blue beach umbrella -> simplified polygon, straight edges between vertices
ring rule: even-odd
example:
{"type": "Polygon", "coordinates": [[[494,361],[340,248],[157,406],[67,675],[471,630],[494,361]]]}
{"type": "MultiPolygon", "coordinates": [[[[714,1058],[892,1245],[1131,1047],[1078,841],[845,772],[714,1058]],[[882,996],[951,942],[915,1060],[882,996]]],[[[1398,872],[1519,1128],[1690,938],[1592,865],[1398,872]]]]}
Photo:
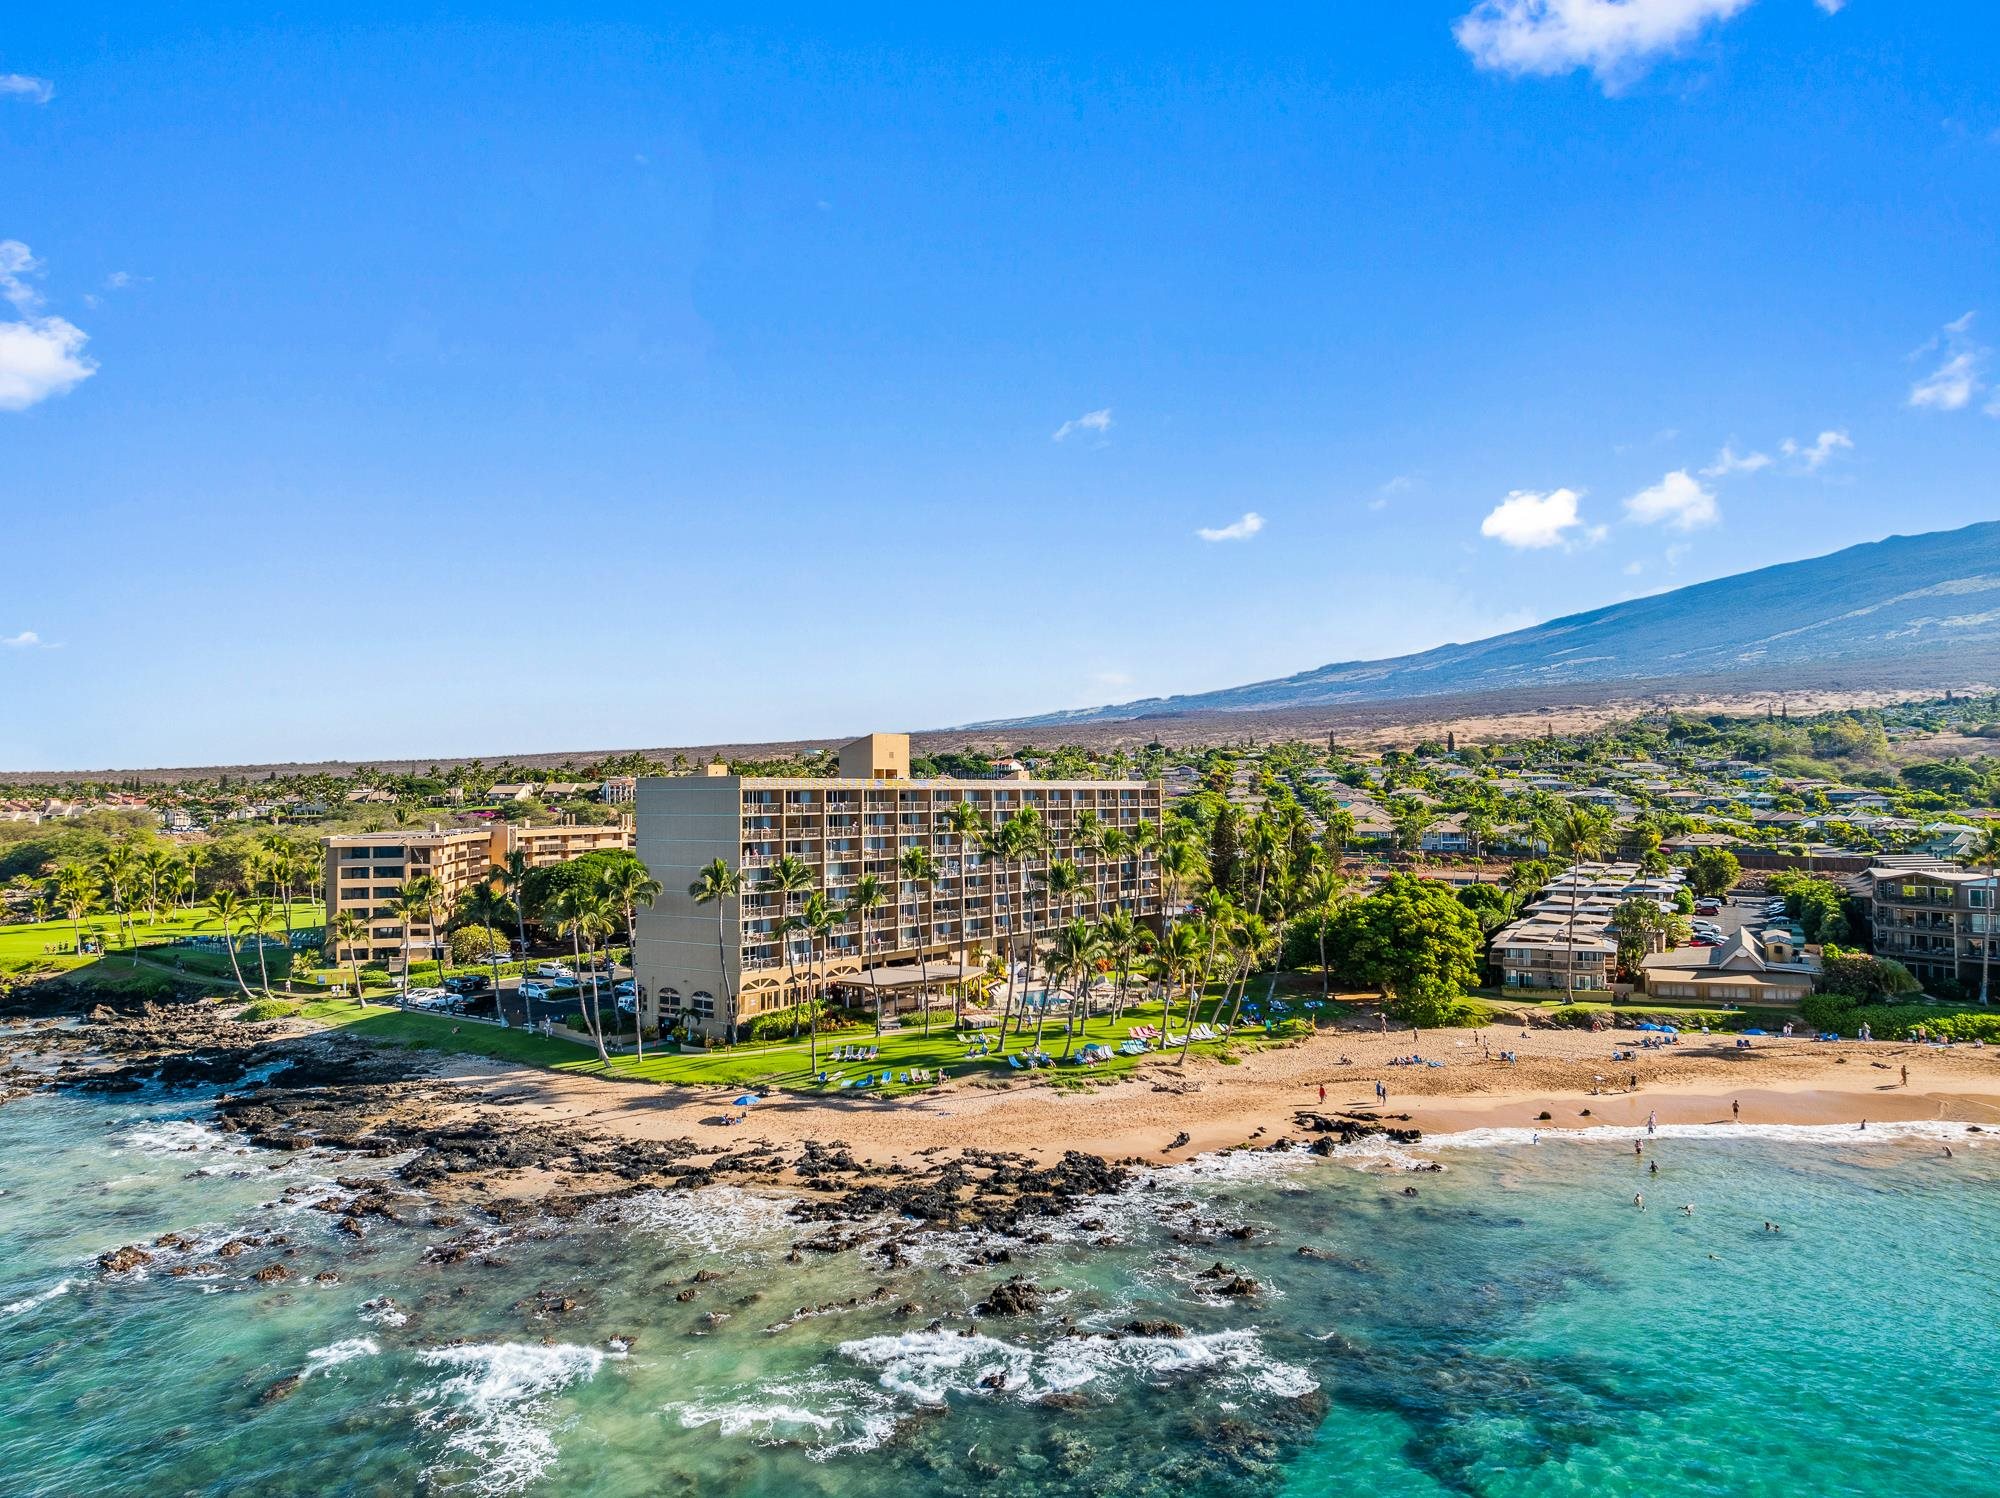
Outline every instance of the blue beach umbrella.
{"type": "Polygon", "coordinates": [[[734,1106],[745,1107],[758,1103],[761,1099],[756,1095],[746,1094],[734,1099],[734,1106]]]}

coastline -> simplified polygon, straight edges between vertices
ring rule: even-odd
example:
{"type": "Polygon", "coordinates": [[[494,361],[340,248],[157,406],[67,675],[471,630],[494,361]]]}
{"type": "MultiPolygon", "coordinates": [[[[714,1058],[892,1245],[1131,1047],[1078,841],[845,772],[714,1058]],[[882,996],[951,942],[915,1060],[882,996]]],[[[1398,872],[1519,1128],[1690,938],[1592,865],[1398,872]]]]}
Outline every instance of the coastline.
{"type": "Polygon", "coordinates": [[[526,1121],[589,1128],[630,1141],[690,1140],[721,1149],[840,1144],[859,1162],[880,1167],[958,1149],[1005,1150],[1048,1162],[1072,1150],[1122,1162],[1162,1164],[1238,1147],[1262,1148],[1301,1133],[1297,1114],[1349,1115],[1434,1136],[1501,1128],[1564,1130],[1643,1127],[1653,1112],[1661,1125],[1729,1127],[1735,1102],[1743,1124],[1807,1126],[1932,1121],[2000,1128],[2000,1049],[1759,1037],[1740,1051],[1731,1036],[1684,1037],[1682,1043],[1609,1061],[1611,1050],[1637,1044],[1638,1032],[1485,1030],[1389,1034],[1327,1031],[1291,1046],[1258,1051],[1230,1066],[1199,1056],[1183,1068],[1164,1060],[1113,1084],[1078,1092],[1028,1084],[998,1087],[966,1082],[900,1101],[770,1095],[734,1125],[733,1089],[668,1089],[470,1061],[451,1063],[443,1075],[468,1105],[495,1105],[526,1121]],[[1387,1062],[1414,1049],[1442,1066],[1393,1067],[1387,1062]],[[1515,1051],[1518,1064],[1486,1058],[1486,1047],[1515,1051]],[[1373,1097],[1377,1079],[1390,1089],[1386,1107],[1373,1097]]]}

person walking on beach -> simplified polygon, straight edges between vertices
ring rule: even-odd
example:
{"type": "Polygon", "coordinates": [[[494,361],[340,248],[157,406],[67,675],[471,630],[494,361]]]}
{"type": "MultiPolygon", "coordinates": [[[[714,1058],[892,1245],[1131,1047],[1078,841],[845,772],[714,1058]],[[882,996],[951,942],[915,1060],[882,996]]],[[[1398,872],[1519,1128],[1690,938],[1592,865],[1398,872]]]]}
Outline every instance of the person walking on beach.
{"type": "Polygon", "coordinates": [[[1900,1069],[1900,1073],[1901,1085],[1906,1088],[1909,1080],[1909,1075],[1907,1065],[1903,1065],[1900,1069]]]}
{"type": "Polygon", "coordinates": [[[1655,1133],[1657,1122],[1657,1114],[1656,1110],[1650,1110],[1647,1121],[1647,1131],[1649,1135],[1655,1133]]]}
{"type": "Polygon", "coordinates": [[[1740,1122],[1740,1102],[1736,1100],[1732,1100],[1732,1116],[1734,1121],[1740,1122]]]}
{"type": "Polygon", "coordinates": [[[1325,1086],[1322,1082],[1318,1087],[1318,1099],[1323,1105],[1326,1100],[1326,1090],[1325,1086]]]}
{"type": "Polygon", "coordinates": [[[1379,1103],[1386,1103],[1386,1087],[1379,1079],[1375,1084],[1375,1092],[1379,1103]]]}

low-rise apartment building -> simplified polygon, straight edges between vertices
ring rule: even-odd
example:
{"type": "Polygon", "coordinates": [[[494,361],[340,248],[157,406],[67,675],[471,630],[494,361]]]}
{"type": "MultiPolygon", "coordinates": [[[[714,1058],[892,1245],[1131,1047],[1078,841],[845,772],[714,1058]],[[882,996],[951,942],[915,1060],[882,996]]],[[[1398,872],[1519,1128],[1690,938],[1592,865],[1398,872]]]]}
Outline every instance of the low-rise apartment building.
{"type": "Polygon", "coordinates": [[[640,779],[636,798],[638,855],[664,887],[659,900],[638,914],[636,969],[647,1021],[721,1039],[757,1015],[784,1009],[813,995],[816,966],[832,980],[882,993],[886,1010],[921,981],[939,987],[958,978],[960,953],[1013,952],[1028,934],[1123,907],[1146,919],[1162,911],[1157,856],[1162,800],[1160,783],[1127,780],[909,779],[908,736],[876,733],[842,748],[837,778],[742,777],[713,766],[703,775],[640,779]],[[765,871],[785,855],[804,861],[819,892],[845,907],[862,876],[876,877],[887,897],[863,930],[849,920],[813,951],[809,938],[782,928],[805,902],[761,887],[765,871]],[[955,832],[950,819],[959,804],[970,805],[979,829],[992,829],[1032,807],[1044,825],[1047,847],[1025,860],[1002,862],[981,851],[979,831],[955,832]],[[688,888],[717,858],[745,877],[741,896],[697,906],[688,888]],[[1073,859],[1082,873],[1082,894],[1055,910],[1037,878],[1053,858],[1073,859]],[[927,850],[937,874],[928,888],[901,879],[899,859],[913,847],[927,850]],[[1077,830],[1092,821],[1140,843],[1108,856],[1077,830]]]}
{"type": "Polygon", "coordinates": [[[1875,865],[1857,878],[1855,886],[1867,910],[1874,952],[1903,964],[1922,983],[1956,982],[1975,990],[1987,961],[1986,948],[1995,931],[1995,879],[1992,874],[1935,863],[1926,865],[1910,860],[1917,866],[1875,865]]]}
{"type": "Polygon", "coordinates": [[[425,954],[442,938],[423,921],[406,928],[391,912],[391,903],[408,881],[424,875],[436,880],[443,910],[448,915],[462,897],[518,849],[526,855],[530,867],[543,867],[606,848],[631,848],[635,837],[631,820],[609,825],[499,823],[480,827],[390,831],[331,836],[324,839],[328,920],[344,910],[358,911],[369,924],[362,942],[331,948],[335,962],[400,960],[406,950],[425,954]]]}
{"type": "Polygon", "coordinates": [[[1642,963],[1645,992],[1654,999],[1724,1005],[1758,1004],[1794,1007],[1810,993],[1821,968],[1817,956],[1794,945],[1792,932],[1783,926],[1755,932],[1746,926],[1711,947],[1690,946],[1648,955],[1642,963]]]}
{"type": "Polygon", "coordinates": [[[1664,910],[1672,910],[1684,879],[1678,869],[1663,875],[1648,875],[1634,862],[1578,864],[1553,880],[1525,905],[1521,917],[1493,935],[1490,955],[1505,988],[1564,989],[1608,989],[1618,972],[1618,940],[1611,921],[1618,906],[1631,898],[1651,899],[1664,910]]]}

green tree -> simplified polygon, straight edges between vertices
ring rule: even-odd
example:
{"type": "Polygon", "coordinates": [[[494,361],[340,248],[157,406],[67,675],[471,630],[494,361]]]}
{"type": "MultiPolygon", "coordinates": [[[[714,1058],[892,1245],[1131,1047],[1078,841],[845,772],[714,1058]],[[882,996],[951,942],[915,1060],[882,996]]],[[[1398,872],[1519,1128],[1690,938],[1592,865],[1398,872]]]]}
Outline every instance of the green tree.
{"type": "Polygon", "coordinates": [[[1688,859],[1686,869],[1689,885],[1697,895],[1718,898],[1727,893],[1741,878],[1740,862],[1734,853],[1726,848],[1699,848],[1688,859]]]}
{"type": "Polygon", "coordinates": [[[820,1015],[825,1008],[827,959],[833,930],[846,919],[845,912],[834,905],[822,891],[814,889],[807,894],[799,916],[803,929],[808,933],[818,973],[817,993],[809,1015],[810,1036],[809,1047],[810,1070],[816,1075],[818,1071],[817,1038],[820,1015]]]}
{"type": "Polygon", "coordinates": [[[530,916],[528,883],[531,867],[525,851],[516,849],[508,853],[503,862],[493,865],[489,870],[489,881],[512,901],[519,943],[518,957],[525,960],[527,955],[526,924],[530,916]]]}
{"type": "MultiPolygon", "coordinates": [[[[619,917],[627,940],[628,960],[633,969],[635,998],[634,1009],[636,1058],[643,1063],[644,1015],[637,995],[636,970],[636,909],[643,907],[650,908],[663,890],[662,882],[652,877],[644,865],[636,857],[612,863],[602,871],[599,887],[609,907],[619,917]]],[[[608,962],[604,976],[608,980],[613,976],[608,962]]]]}
{"type": "Polygon", "coordinates": [[[366,922],[354,909],[342,909],[335,913],[329,923],[328,930],[335,954],[343,947],[347,950],[353,985],[353,993],[357,1006],[364,1006],[359,953],[359,948],[369,929],[366,922]]]}
{"type": "Polygon", "coordinates": [[[794,897],[813,891],[817,884],[816,874],[803,859],[790,854],[780,856],[766,870],[760,887],[763,892],[776,899],[777,918],[773,929],[779,937],[786,971],[787,991],[791,994],[793,1003],[793,1040],[797,1037],[800,1012],[807,1006],[799,993],[796,982],[793,933],[809,930],[809,925],[791,908],[794,897]]]}
{"type": "Polygon", "coordinates": [[[725,986],[729,1017],[727,1034],[731,1044],[735,1042],[737,1024],[737,997],[727,958],[726,937],[726,917],[728,901],[739,896],[743,887],[743,874],[730,868],[724,859],[717,858],[704,868],[689,887],[688,893],[697,906],[712,904],[716,907],[718,955],[725,986]]]}
{"type": "MultiPolygon", "coordinates": [[[[871,915],[885,903],[888,897],[882,881],[875,875],[863,874],[855,882],[846,908],[850,919],[856,923],[860,953],[861,970],[865,978],[869,975],[871,963],[869,922],[871,915]]],[[[880,989],[875,987],[872,991],[874,1003],[874,1031],[879,1036],[882,1027],[883,1003],[880,989]]]]}
{"type": "Polygon", "coordinates": [[[1048,958],[1047,969],[1051,981],[1059,987],[1067,987],[1069,995],[1069,1021],[1062,1059],[1069,1059],[1079,1027],[1075,1020],[1077,1008],[1097,974],[1099,961],[1105,956],[1104,938],[1099,929],[1090,922],[1080,917],[1056,930],[1048,958]]]}
{"type": "MultiPolygon", "coordinates": [[[[902,850],[898,860],[898,872],[901,883],[913,885],[923,894],[923,916],[917,954],[920,970],[928,967],[924,943],[931,934],[937,866],[928,847],[917,845],[902,850]]],[[[923,1018],[923,1033],[927,1037],[930,1032],[931,1010],[928,984],[920,984],[919,995],[923,1018]]]]}
{"type": "Polygon", "coordinates": [[[1391,1012],[1417,1026],[1449,1024],[1463,992],[1478,981],[1481,934],[1477,920],[1444,884],[1399,873],[1390,877],[1377,892],[1344,906],[1335,922],[1335,946],[1344,975],[1364,986],[1378,988],[1388,999],[1391,1012]]]}
{"type": "Polygon", "coordinates": [[[245,982],[238,959],[233,926],[244,914],[244,906],[240,895],[229,889],[218,889],[211,894],[209,902],[211,917],[221,925],[226,948],[239,990],[246,1000],[252,996],[245,982]]]}
{"type": "Polygon", "coordinates": [[[461,895],[456,918],[470,924],[452,933],[453,955],[461,963],[483,957],[489,964],[496,995],[500,984],[500,953],[506,948],[507,940],[497,928],[502,921],[518,914],[513,903],[497,889],[493,880],[487,879],[472,886],[461,895]],[[480,932],[483,945],[466,956],[459,956],[458,938],[466,928],[480,932]]]}

